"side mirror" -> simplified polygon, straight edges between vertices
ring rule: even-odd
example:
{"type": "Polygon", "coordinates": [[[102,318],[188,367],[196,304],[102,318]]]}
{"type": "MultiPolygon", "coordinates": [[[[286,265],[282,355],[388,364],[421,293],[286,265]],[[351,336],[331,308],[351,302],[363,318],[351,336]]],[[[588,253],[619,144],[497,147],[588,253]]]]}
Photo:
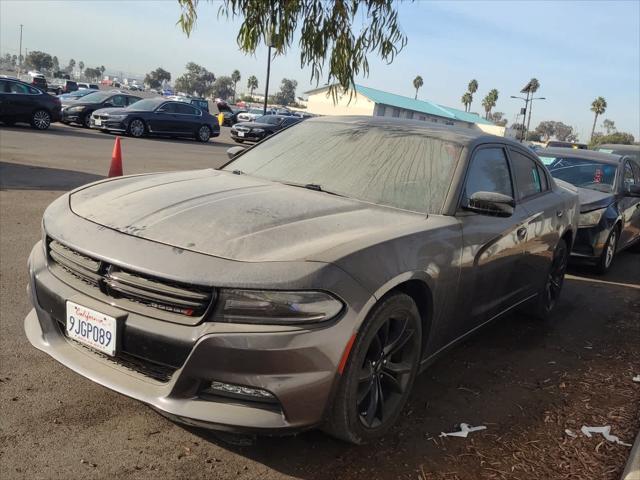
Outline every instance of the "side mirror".
{"type": "Polygon", "coordinates": [[[634,197],[640,197],[640,185],[638,184],[627,184],[625,188],[625,196],[634,197]]]}
{"type": "Polygon", "coordinates": [[[230,148],[226,150],[226,152],[230,160],[234,158],[246,149],[242,146],[235,146],[230,148]]]}
{"type": "Polygon", "coordinates": [[[508,195],[504,195],[499,193],[481,191],[473,194],[469,200],[465,209],[484,215],[503,217],[509,217],[514,214],[515,203],[514,199],[508,195]]]}

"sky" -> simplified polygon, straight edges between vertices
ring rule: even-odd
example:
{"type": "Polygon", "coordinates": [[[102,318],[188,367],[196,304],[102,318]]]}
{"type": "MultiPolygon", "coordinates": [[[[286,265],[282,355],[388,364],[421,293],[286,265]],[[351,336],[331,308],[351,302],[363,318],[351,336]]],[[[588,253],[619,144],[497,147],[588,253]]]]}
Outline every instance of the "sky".
{"type": "MultiPolygon", "coordinates": [[[[370,54],[370,76],[356,80],[363,85],[413,97],[412,79],[419,74],[425,81],[418,97],[456,108],[463,108],[459,100],[471,79],[478,79],[479,90],[474,97],[472,111],[481,111],[480,101],[491,88],[500,91],[495,111],[503,111],[511,124],[523,102],[509,97],[517,94],[531,77],[537,78],[541,85],[537,95],[547,99],[534,102],[531,123],[533,127],[543,120],[561,121],[574,127],[582,140],[588,140],[593,120],[590,104],[598,95],[606,98],[609,107],[596,126],[598,131],[604,118],[614,120],[617,128],[640,138],[640,0],[614,1],[425,1],[398,3],[400,24],[409,42],[392,64],[388,65],[370,54]]],[[[260,47],[253,56],[240,52],[236,40],[240,21],[216,17],[219,4],[201,2],[196,30],[188,38],[176,24],[181,11],[176,0],[116,1],[93,1],[0,0],[0,54],[17,54],[19,47],[19,24],[23,24],[23,49],[44,51],[57,56],[62,64],[73,58],[90,66],[102,65],[115,74],[121,71],[142,75],[160,66],[170,71],[174,79],[182,73],[187,62],[194,61],[220,76],[238,69],[242,75],[240,92],[246,89],[246,78],[255,74],[263,90],[266,73],[266,47],[260,47]]],[[[301,68],[297,37],[286,55],[272,61],[270,92],[276,91],[282,77],[298,80],[298,94],[315,87],[308,68],[301,68]]]]}

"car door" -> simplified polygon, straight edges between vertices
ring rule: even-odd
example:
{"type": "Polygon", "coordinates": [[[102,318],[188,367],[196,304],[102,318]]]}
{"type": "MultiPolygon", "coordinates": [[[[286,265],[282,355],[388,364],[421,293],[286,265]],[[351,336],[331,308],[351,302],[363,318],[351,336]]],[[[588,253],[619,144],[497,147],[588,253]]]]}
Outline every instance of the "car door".
{"type": "Polygon", "coordinates": [[[0,117],[10,116],[11,112],[10,103],[9,105],[8,81],[0,79],[0,117]]]}
{"type": "Polygon", "coordinates": [[[461,302],[467,303],[462,307],[470,319],[465,328],[470,329],[489,320],[519,301],[523,299],[526,283],[520,272],[522,266],[525,237],[522,232],[523,226],[530,214],[516,202],[512,216],[506,217],[490,216],[464,210],[469,198],[475,193],[482,191],[498,193],[514,198],[514,190],[512,176],[505,148],[501,145],[486,145],[475,150],[468,166],[458,211],[456,217],[461,221],[463,236],[463,248],[461,278],[461,302]]]}
{"type": "Polygon", "coordinates": [[[35,105],[35,95],[29,91],[32,90],[39,94],[38,90],[23,83],[12,81],[8,81],[8,88],[7,101],[11,111],[11,115],[18,119],[26,120],[30,119],[33,108],[35,105]]]}
{"type": "Polygon", "coordinates": [[[627,192],[630,185],[640,184],[636,179],[637,174],[634,171],[632,160],[628,158],[623,160],[622,171],[622,180],[620,188],[619,204],[619,208],[622,215],[622,228],[620,233],[619,248],[623,248],[638,239],[640,227],[640,198],[628,195],[627,192]]]}
{"type": "Polygon", "coordinates": [[[565,211],[562,200],[550,188],[550,180],[547,172],[543,165],[526,152],[511,146],[508,150],[513,174],[515,181],[516,201],[528,214],[522,226],[526,234],[523,244],[524,248],[521,274],[529,280],[525,284],[526,295],[533,295],[539,292],[545,281],[550,268],[553,255],[563,229],[565,211]]]}
{"type": "Polygon", "coordinates": [[[190,134],[195,132],[199,125],[201,116],[200,111],[191,105],[184,103],[176,105],[176,131],[183,134],[190,134]]]}
{"type": "Polygon", "coordinates": [[[169,133],[174,131],[175,126],[176,102],[166,102],[159,106],[150,117],[149,124],[151,131],[159,133],[169,133]]]}

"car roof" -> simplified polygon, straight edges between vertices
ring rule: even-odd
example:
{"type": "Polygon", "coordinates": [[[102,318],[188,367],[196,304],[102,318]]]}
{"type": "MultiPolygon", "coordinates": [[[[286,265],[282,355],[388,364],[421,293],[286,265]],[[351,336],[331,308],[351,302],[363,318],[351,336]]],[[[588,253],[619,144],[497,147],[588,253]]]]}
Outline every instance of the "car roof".
{"type": "Polygon", "coordinates": [[[590,150],[555,147],[545,148],[537,150],[536,153],[540,156],[550,155],[555,156],[564,156],[581,158],[587,160],[591,160],[614,164],[618,165],[623,157],[620,155],[607,153],[590,150]]]}
{"type": "Polygon", "coordinates": [[[640,145],[617,144],[600,144],[595,148],[603,148],[615,150],[623,152],[640,152],[640,145]]]}
{"type": "Polygon", "coordinates": [[[524,145],[508,138],[488,134],[478,129],[472,128],[466,128],[449,125],[441,125],[426,121],[388,117],[350,116],[324,116],[322,117],[312,117],[305,121],[305,123],[334,123],[357,124],[386,127],[391,128],[410,129],[417,132],[418,131],[431,136],[466,146],[485,143],[500,143],[515,147],[519,147],[523,150],[535,156],[536,153],[524,145]]]}

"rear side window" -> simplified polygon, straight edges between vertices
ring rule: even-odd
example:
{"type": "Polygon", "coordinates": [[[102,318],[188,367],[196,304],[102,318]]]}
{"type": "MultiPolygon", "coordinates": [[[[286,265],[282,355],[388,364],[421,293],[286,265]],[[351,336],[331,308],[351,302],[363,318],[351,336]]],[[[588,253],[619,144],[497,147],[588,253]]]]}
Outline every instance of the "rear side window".
{"type": "Polygon", "coordinates": [[[113,97],[108,101],[115,107],[125,107],[126,105],[126,98],[121,95],[117,95],[113,97]]]}
{"type": "Polygon", "coordinates": [[[181,114],[190,115],[195,115],[197,114],[197,110],[192,106],[187,104],[177,104],[176,107],[177,113],[181,114]]]}
{"type": "Polygon", "coordinates": [[[139,97],[135,97],[129,96],[131,97],[127,97],[127,104],[130,105],[134,104],[135,103],[141,99],[139,97]]]}
{"type": "Polygon", "coordinates": [[[29,87],[20,83],[14,82],[9,82],[9,93],[20,94],[28,94],[31,87],[29,87]]]}
{"type": "Polygon", "coordinates": [[[158,110],[158,111],[166,113],[175,113],[177,112],[176,105],[175,103],[166,103],[161,106],[158,110]]]}
{"type": "Polygon", "coordinates": [[[510,173],[505,153],[502,148],[484,148],[476,152],[470,164],[467,176],[465,188],[463,195],[463,205],[467,205],[469,200],[474,193],[481,192],[486,192],[499,193],[513,198],[513,190],[510,173]]]}
{"type": "Polygon", "coordinates": [[[632,161],[632,167],[634,171],[635,181],[635,183],[640,185],[640,163],[633,163],[632,161]]]}
{"type": "Polygon", "coordinates": [[[518,192],[518,198],[522,200],[546,190],[547,186],[543,171],[537,167],[537,163],[528,157],[514,150],[510,150],[515,179],[518,192]],[[544,177],[544,186],[543,184],[544,177]]]}

